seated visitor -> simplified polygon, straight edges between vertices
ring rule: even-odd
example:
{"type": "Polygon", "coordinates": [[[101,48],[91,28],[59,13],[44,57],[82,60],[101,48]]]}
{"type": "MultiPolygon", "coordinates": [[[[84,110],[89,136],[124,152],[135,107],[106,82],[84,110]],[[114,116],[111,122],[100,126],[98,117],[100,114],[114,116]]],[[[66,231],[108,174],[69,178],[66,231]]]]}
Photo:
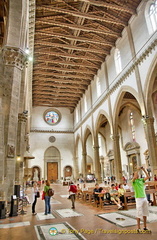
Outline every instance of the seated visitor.
{"type": "Polygon", "coordinates": [[[98,195],[100,192],[99,184],[97,183],[96,182],[95,187],[93,191],[94,199],[98,204],[99,202],[99,196],[98,195]]]}
{"type": "Polygon", "coordinates": [[[123,183],[123,187],[126,191],[130,191],[130,189],[129,185],[125,182],[123,183]]]}
{"type": "Polygon", "coordinates": [[[119,187],[118,183],[115,183],[115,188],[117,191],[119,187]]]}
{"type": "Polygon", "coordinates": [[[82,191],[88,191],[88,186],[87,188],[85,183],[84,182],[82,189],[82,191]]]}
{"type": "Polygon", "coordinates": [[[124,194],[126,191],[123,187],[123,185],[121,184],[119,184],[119,190],[118,188],[119,197],[121,202],[124,203],[124,194]]]}
{"type": "Polygon", "coordinates": [[[122,209],[123,208],[120,203],[120,198],[118,196],[118,192],[115,188],[115,184],[112,184],[111,186],[110,193],[111,197],[111,201],[113,201],[118,207],[118,209],[122,209]]]}

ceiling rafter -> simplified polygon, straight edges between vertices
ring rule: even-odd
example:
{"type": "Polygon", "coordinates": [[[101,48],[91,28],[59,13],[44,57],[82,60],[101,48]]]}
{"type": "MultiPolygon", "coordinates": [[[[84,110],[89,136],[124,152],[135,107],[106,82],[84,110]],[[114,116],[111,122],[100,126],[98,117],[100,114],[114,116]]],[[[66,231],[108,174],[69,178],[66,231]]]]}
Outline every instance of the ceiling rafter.
{"type": "MultiPolygon", "coordinates": [[[[79,12],[79,9],[77,12],[66,9],[64,9],[56,7],[51,8],[50,6],[41,6],[43,7],[38,6],[37,9],[38,10],[46,10],[46,11],[62,13],[71,15],[75,17],[79,17],[88,19],[93,20],[100,21],[112,24],[119,25],[124,27],[126,26],[126,22],[122,21],[119,19],[118,21],[114,21],[114,20],[103,17],[101,17],[90,14],[79,12]]],[[[44,19],[50,19],[53,17],[49,16],[50,17],[45,16],[41,18],[44,19]]],[[[40,17],[36,18],[38,19],[39,18],[40,20],[40,17]]]]}
{"type": "MultiPolygon", "coordinates": [[[[89,3],[92,5],[102,7],[109,9],[114,9],[114,10],[126,12],[132,15],[136,13],[135,10],[133,10],[129,8],[124,6],[120,6],[113,3],[107,3],[103,1],[87,0],[85,1],[89,3]]],[[[86,0],[78,0],[83,2],[86,0]]]]}
{"type": "Polygon", "coordinates": [[[107,28],[103,30],[99,29],[91,28],[92,27],[87,27],[83,25],[80,25],[82,26],[72,23],[74,24],[62,23],[57,21],[47,20],[49,21],[43,20],[37,20],[36,23],[37,27],[39,23],[42,24],[53,25],[61,27],[65,27],[76,30],[80,30],[86,32],[92,32],[105,35],[109,36],[109,35],[118,38],[116,37],[120,37],[121,35],[120,33],[107,29],[107,28]]]}
{"type": "MultiPolygon", "coordinates": [[[[43,93],[45,91],[50,91],[51,92],[53,90],[57,92],[65,92],[66,89],[66,92],[71,92],[73,89],[76,93],[80,93],[80,94],[84,93],[84,89],[77,89],[77,86],[76,88],[72,87],[70,89],[68,85],[68,88],[65,88],[57,86],[53,88],[49,86],[50,87],[43,87],[42,89],[43,93]]],[[[38,91],[39,89],[37,86],[33,88],[33,91],[38,91]]]]}
{"type": "Polygon", "coordinates": [[[115,0],[47,0],[36,0],[35,45],[34,50],[35,60],[34,64],[32,85],[33,91],[33,106],[62,107],[68,107],[72,113],[82,97],[84,93],[88,88],[100,68],[102,63],[106,60],[106,56],[110,55],[110,51],[115,47],[117,39],[122,36],[122,32],[125,26],[127,26],[130,18],[135,13],[138,6],[142,0],[123,0],[121,1],[115,0]]]}
{"type": "Polygon", "coordinates": [[[75,51],[90,52],[98,54],[104,54],[108,55],[109,53],[109,51],[104,50],[106,49],[102,50],[99,50],[95,48],[89,48],[77,47],[77,45],[74,46],[70,44],[63,44],[48,42],[46,42],[42,41],[44,42],[39,42],[36,44],[35,45],[35,46],[38,51],[38,48],[41,49],[41,46],[53,47],[56,48],[56,47],[61,48],[75,50],[75,51]]]}
{"type": "Polygon", "coordinates": [[[43,75],[52,76],[53,74],[53,77],[65,78],[80,79],[80,78],[84,80],[84,81],[89,80],[90,82],[91,78],[88,76],[84,76],[80,75],[82,76],[78,75],[66,74],[57,73],[51,72],[53,73],[47,72],[42,72],[38,73],[36,72],[35,71],[34,76],[38,75],[36,76],[43,75]]]}
{"type": "Polygon", "coordinates": [[[75,59],[81,59],[86,60],[102,62],[104,58],[100,57],[102,58],[98,57],[100,56],[90,57],[80,55],[72,54],[65,53],[55,52],[47,52],[37,51],[36,50],[35,55],[38,54],[44,56],[42,55],[54,56],[58,56],[75,59]]]}
{"type": "Polygon", "coordinates": [[[56,64],[63,65],[82,67],[87,66],[85,67],[91,68],[98,69],[99,65],[95,63],[90,63],[92,62],[88,63],[90,62],[84,63],[74,62],[66,60],[67,61],[59,60],[61,61],[57,60],[45,59],[38,58],[36,61],[37,65],[39,62],[43,63],[47,63],[45,64],[49,63],[52,64],[52,63],[56,64]]]}
{"type": "Polygon", "coordinates": [[[74,79],[76,80],[72,79],[71,80],[67,79],[69,80],[65,79],[58,79],[53,77],[51,78],[44,78],[42,82],[41,77],[39,81],[39,77],[35,77],[37,78],[34,78],[33,82],[39,83],[41,81],[42,83],[49,84],[47,83],[52,82],[54,81],[60,83],[67,83],[74,84],[72,83],[76,84],[75,83],[77,84],[86,85],[90,84],[91,81],[84,80],[80,79],[78,80],[74,79]]]}
{"type": "Polygon", "coordinates": [[[49,99],[51,100],[53,95],[53,99],[57,98],[55,99],[59,100],[64,99],[62,100],[68,99],[70,101],[72,97],[75,101],[76,101],[81,98],[82,94],[78,93],[79,94],[70,94],[70,92],[68,92],[66,96],[62,95],[58,95],[60,94],[60,92],[54,93],[56,92],[52,92],[48,94],[46,93],[48,92],[43,92],[43,94],[42,94],[38,92],[36,92],[36,97],[33,99],[37,99],[35,98],[39,99],[41,98],[49,100],[47,99],[49,99]]]}
{"type": "MultiPolygon", "coordinates": [[[[54,82],[56,83],[52,82],[54,83],[48,85],[49,87],[53,87],[58,88],[56,87],[61,87],[65,89],[76,89],[76,90],[78,89],[84,91],[85,91],[87,86],[85,85],[81,85],[77,83],[70,83],[72,84],[66,83],[58,83],[54,82]]],[[[36,89],[40,89],[41,85],[43,90],[45,89],[45,83],[40,83],[38,84],[33,84],[33,88],[36,89]]]]}
{"type": "Polygon", "coordinates": [[[64,93],[66,92],[62,93],[62,96],[59,95],[59,93],[53,92],[45,92],[43,93],[42,89],[41,92],[39,91],[36,92],[36,96],[34,97],[38,97],[39,94],[41,96],[42,94],[44,98],[45,95],[56,96],[57,96],[57,98],[61,97],[61,99],[64,95],[65,98],[68,96],[72,97],[71,96],[74,98],[80,98],[81,96],[81,94],[69,93],[71,92],[67,93],[64,93]]]}
{"type": "Polygon", "coordinates": [[[41,66],[36,67],[38,66],[34,67],[34,70],[39,70],[37,69],[41,70],[42,67],[42,70],[46,70],[57,71],[62,72],[66,72],[70,73],[68,72],[80,73],[88,75],[92,75],[96,74],[96,71],[89,70],[85,69],[78,69],[80,70],[75,69],[71,69],[56,67],[48,66],[42,65],[44,66],[39,65],[41,66]]]}
{"type": "Polygon", "coordinates": [[[74,40],[82,42],[91,43],[97,44],[105,46],[113,47],[114,45],[114,43],[113,42],[105,41],[99,41],[92,39],[81,37],[77,37],[70,35],[66,35],[64,34],[51,32],[51,33],[41,31],[37,30],[39,31],[36,31],[35,35],[48,36],[56,37],[59,38],[63,38],[71,40],[74,40]]]}

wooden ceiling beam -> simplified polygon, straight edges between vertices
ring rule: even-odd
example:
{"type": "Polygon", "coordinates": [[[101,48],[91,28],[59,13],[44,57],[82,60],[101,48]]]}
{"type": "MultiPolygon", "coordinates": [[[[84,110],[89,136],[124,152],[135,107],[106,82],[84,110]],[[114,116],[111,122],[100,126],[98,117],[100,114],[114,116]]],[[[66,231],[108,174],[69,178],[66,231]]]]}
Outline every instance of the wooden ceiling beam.
{"type": "MultiPolygon", "coordinates": [[[[42,89],[43,93],[45,91],[50,91],[48,92],[55,91],[56,93],[61,92],[66,92],[64,91],[69,92],[74,91],[76,93],[80,93],[80,94],[84,93],[84,89],[74,88],[75,87],[71,88],[68,87],[66,88],[61,87],[60,89],[60,87],[56,87],[52,88],[49,86],[47,87],[46,86],[42,87],[42,89]]],[[[32,91],[36,91],[34,92],[40,91],[39,87],[36,86],[35,88],[34,86],[32,91]]]]}
{"type": "Polygon", "coordinates": [[[43,56],[44,55],[53,56],[62,57],[76,59],[80,59],[90,61],[88,60],[92,61],[96,61],[101,62],[105,59],[103,58],[98,56],[94,57],[84,56],[72,54],[57,52],[49,52],[35,51],[34,55],[36,56],[36,54],[39,54],[43,56]]]}
{"type": "Polygon", "coordinates": [[[45,86],[46,88],[47,86],[50,87],[52,86],[53,88],[53,86],[56,87],[68,88],[71,89],[71,88],[73,89],[75,88],[83,91],[84,89],[84,92],[87,87],[87,85],[83,85],[71,83],[72,84],[63,83],[59,84],[58,82],[52,82],[50,85],[50,82],[48,86],[46,83],[41,83],[43,82],[39,83],[34,83],[33,81],[32,85],[34,86],[32,87],[36,89],[39,88],[41,85],[43,90],[45,86]]]}
{"type": "Polygon", "coordinates": [[[93,79],[88,76],[77,75],[67,74],[68,75],[64,74],[51,72],[52,73],[48,72],[39,72],[41,73],[37,72],[35,72],[34,71],[33,76],[37,76],[35,75],[40,76],[44,76],[42,75],[49,76],[63,78],[70,78],[74,79],[87,80],[91,81],[93,79]]]}
{"type": "Polygon", "coordinates": [[[33,70],[34,69],[35,70],[39,70],[37,69],[42,70],[40,69],[45,70],[49,70],[63,72],[67,72],[82,73],[88,75],[95,75],[96,73],[96,71],[89,70],[85,69],[71,69],[58,67],[54,67],[42,65],[43,66],[39,65],[41,66],[34,66],[33,70]]]}
{"type": "MultiPolygon", "coordinates": [[[[44,10],[48,12],[55,12],[71,15],[71,16],[83,18],[92,20],[99,21],[111,24],[119,25],[124,27],[126,26],[126,22],[123,21],[119,19],[118,21],[115,21],[109,18],[103,17],[98,16],[87,13],[85,13],[79,12],[78,8],[77,11],[67,10],[69,9],[64,9],[56,7],[53,6],[53,7],[48,6],[44,5],[42,6],[37,6],[36,8],[37,10],[41,10],[43,12],[44,10]]],[[[47,16],[49,17],[45,16],[43,18],[43,14],[42,17],[38,17],[36,18],[39,19],[51,19],[55,17],[53,16],[47,16]]],[[[37,15],[39,16],[39,14],[37,15]]],[[[105,14],[105,11],[104,12],[105,14]]]]}
{"type": "Polygon", "coordinates": [[[77,47],[76,45],[74,46],[70,44],[61,44],[57,43],[47,42],[41,41],[43,42],[37,41],[35,44],[35,49],[39,49],[37,48],[41,49],[41,46],[45,46],[49,47],[60,48],[73,50],[78,51],[85,52],[89,52],[99,54],[104,54],[109,55],[109,51],[103,50],[105,49],[101,50],[94,48],[93,48],[77,47]]]}
{"type": "MultiPolygon", "coordinates": [[[[90,3],[92,5],[102,7],[109,9],[111,9],[124,12],[128,13],[132,15],[136,13],[134,10],[125,6],[121,6],[117,5],[114,3],[107,3],[103,1],[87,0],[86,1],[86,2],[90,3]]],[[[85,0],[78,0],[84,2],[85,2],[85,0]]]]}
{"type": "MultiPolygon", "coordinates": [[[[98,41],[96,40],[90,38],[92,37],[86,38],[78,36],[69,35],[58,33],[50,32],[52,33],[41,31],[43,30],[39,30],[35,32],[36,37],[37,37],[37,35],[45,36],[49,36],[59,38],[64,38],[70,40],[78,41],[83,42],[97,44],[99,45],[112,47],[116,44],[113,42],[105,41],[101,39],[101,40],[98,41]]],[[[41,40],[36,38],[36,40],[36,41],[40,40],[39,41],[41,40]]]]}
{"type": "Polygon", "coordinates": [[[68,60],[64,61],[60,60],[62,61],[55,60],[39,59],[37,59],[36,61],[36,65],[38,63],[44,63],[48,64],[46,63],[55,64],[64,65],[65,67],[65,65],[69,66],[80,67],[84,67],[86,66],[88,68],[93,68],[97,70],[98,70],[99,66],[99,64],[92,63],[88,64],[90,63],[81,63],[69,61],[68,60]]]}
{"type": "Polygon", "coordinates": [[[44,101],[37,101],[39,102],[33,101],[33,106],[40,106],[55,107],[61,107],[72,108],[72,112],[71,110],[72,113],[77,104],[67,103],[58,103],[56,102],[57,103],[50,102],[52,103],[48,103],[47,101],[42,102],[44,101]]]}
{"type": "MultiPolygon", "coordinates": [[[[77,30],[84,32],[89,32],[94,33],[101,34],[114,37],[116,38],[121,37],[121,34],[115,31],[107,29],[105,26],[103,27],[104,29],[95,28],[87,27],[83,25],[81,25],[81,26],[74,23],[72,24],[68,23],[64,23],[50,20],[46,21],[47,20],[41,20],[37,19],[36,24],[37,27],[39,23],[40,24],[44,25],[42,24],[44,24],[52,26],[64,27],[67,28],[77,30]]],[[[44,28],[45,27],[41,28],[44,29],[44,28]]]]}
{"type": "Polygon", "coordinates": [[[33,77],[33,83],[37,83],[37,84],[39,83],[50,84],[55,81],[57,83],[64,83],[77,84],[85,86],[86,85],[90,84],[91,81],[83,80],[73,80],[75,79],[69,80],[65,79],[49,78],[40,78],[39,80],[38,76],[35,80],[33,77]]]}
{"type": "Polygon", "coordinates": [[[39,96],[38,95],[37,100],[36,99],[36,97],[32,98],[35,100],[38,101],[39,99],[39,101],[42,100],[49,100],[55,102],[55,100],[58,101],[63,101],[77,103],[77,102],[80,98],[79,96],[77,99],[71,96],[69,100],[69,98],[62,97],[58,97],[54,98],[53,96],[53,100],[51,96],[45,96],[41,97],[43,96],[39,96]]]}
{"type": "Polygon", "coordinates": [[[50,92],[52,93],[48,92],[45,92],[43,93],[42,89],[40,93],[39,91],[35,93],[35,96],[33,92],[33,97],[39,98],[37,97],[40,96],[46,96],[44,95],[48,96],[47,95],[51,97],[53,96],[54,98],[65,97],[65,98],[69,96],[70,97],[77,98],[77,99],[81,97],[82,95],[81,94],[67,93],[62,93],[60,94],[62,95],[57,95],[61,93],[58,93],[56,95],[56,92],[50,92]]]}
{"type": "Polygon", "coordinates": [[[104,25],[104,30],[98,29],[100,28],[94,29],[96,28],[87,27],[83,25],[81,25],[81,26],[74,23],[72,24],[66,23],[50,20],[41,20],[37,18],[36,23],[37,27],[39,23],[40,24],[44,25],[42,24],[44,24],[56,26],[63,27],[76,30],[80,30],[81,31],[94,33],[101,34],[109,36],[116,37],[116,38],[121,37],[121,34],[112,30],[107,29],[106,27],[106,30],[104,25]]]}

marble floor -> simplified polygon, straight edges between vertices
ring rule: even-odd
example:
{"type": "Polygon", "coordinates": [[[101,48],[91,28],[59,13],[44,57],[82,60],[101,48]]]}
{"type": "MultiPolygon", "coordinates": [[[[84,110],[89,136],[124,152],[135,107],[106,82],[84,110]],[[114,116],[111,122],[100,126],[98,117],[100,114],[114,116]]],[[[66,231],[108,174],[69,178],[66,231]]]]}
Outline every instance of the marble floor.
{"type": "MultiPolygon", "coordinates": [[[[68,190],[67,186],[63,186],[60,184],[52,184],[55,191],[55,195],[51,201],[52,214],[44,215],[44,201],[40,199],[37,200],[36,209],[37,215],[32,216],[31,209],[31,205],[28,205],[26,209],[26,214],[12,217],[8,217],[5,219],[0,219],[0,240],[47,240],[51,239],[58,240],[70,239],[71,240],[75,239],[100,240],[130,240],[134,237],[138,240],[147,240],[151,237],[151,240],[156,240],[157,232],[157,207],[150,207],[150,211],[153,215],[153,220],[148,222],[148,227],[152,232],[149,234],[136,233],[136,220],[132,217],[135,213],[133,208],[131,211],[117,211],[117,207],[114,205],[108,206],[104,206],[103,209],[96,207],[88,203],[85,203],[80,200],[76,201],[75,211],[71,209],[71,201],[66,197],[68,194],[68,190]],[[112,213],[112,219],[110,219],[110,213],[112,213]],[[114,218],[118,222],[114,223],[114,218]],[[134,220],[134,224],[131,224],[132,220],[134,220]],[[109,214],[108,217],[104,214],[109,214]],[[123,225],[125,221],[126,225],[123,225]]],[[[31,188],[27,190],[27,191],[31,201],[31,188]]],[[[140,228],[143,228],[142,223],[140,228]]]]}

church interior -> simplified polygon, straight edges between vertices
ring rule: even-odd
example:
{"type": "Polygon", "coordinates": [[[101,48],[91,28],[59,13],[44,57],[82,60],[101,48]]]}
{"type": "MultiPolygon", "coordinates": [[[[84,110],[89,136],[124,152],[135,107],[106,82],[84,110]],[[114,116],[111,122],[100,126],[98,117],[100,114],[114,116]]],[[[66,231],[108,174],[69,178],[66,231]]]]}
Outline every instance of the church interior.
{"type": "MultiPolygon", "coordinates": [[[[0,239],[34,239],[38,240],[61,239],[85,239],[89,240],[102,239],[131,239],[135,235],[137,240],[146,239],[151,236],[152,240],[156,240],[157,206],[157,70],[157,0],[6,0],[0,0],[0,7],[0,229],[0,239]],[[145,169],[149,176],[149,180],[146,184],[146,193],[149,197],[149,209],[148,228],[152,233],[136,234],[136,224],[135,201],[131,181],[139,166],[145,169]],[[96,200],[93,196],[93,191],[96,183],[107,193],[112,185],[127,184],[131,193],[124,194],[123,209],[118,209],[115,203],[106,200],[102,194],[96,200]],[[44,216],[45,202],[42,197],[46,179],[54,190],[54,196],[50,197],[52,214],[44,216]],[[69,199],[69,186],[72,181],[78,188],[75,203],[76,209],[71,209],[71,199],[69,199]],[[38,189],[40,194],[35,203],[36,212],[31,212],[34,200],[34,189],[38,189]]],[[[140,174],[141,178],[145,178],[145,173],[141,169],[140,174]]]]}

